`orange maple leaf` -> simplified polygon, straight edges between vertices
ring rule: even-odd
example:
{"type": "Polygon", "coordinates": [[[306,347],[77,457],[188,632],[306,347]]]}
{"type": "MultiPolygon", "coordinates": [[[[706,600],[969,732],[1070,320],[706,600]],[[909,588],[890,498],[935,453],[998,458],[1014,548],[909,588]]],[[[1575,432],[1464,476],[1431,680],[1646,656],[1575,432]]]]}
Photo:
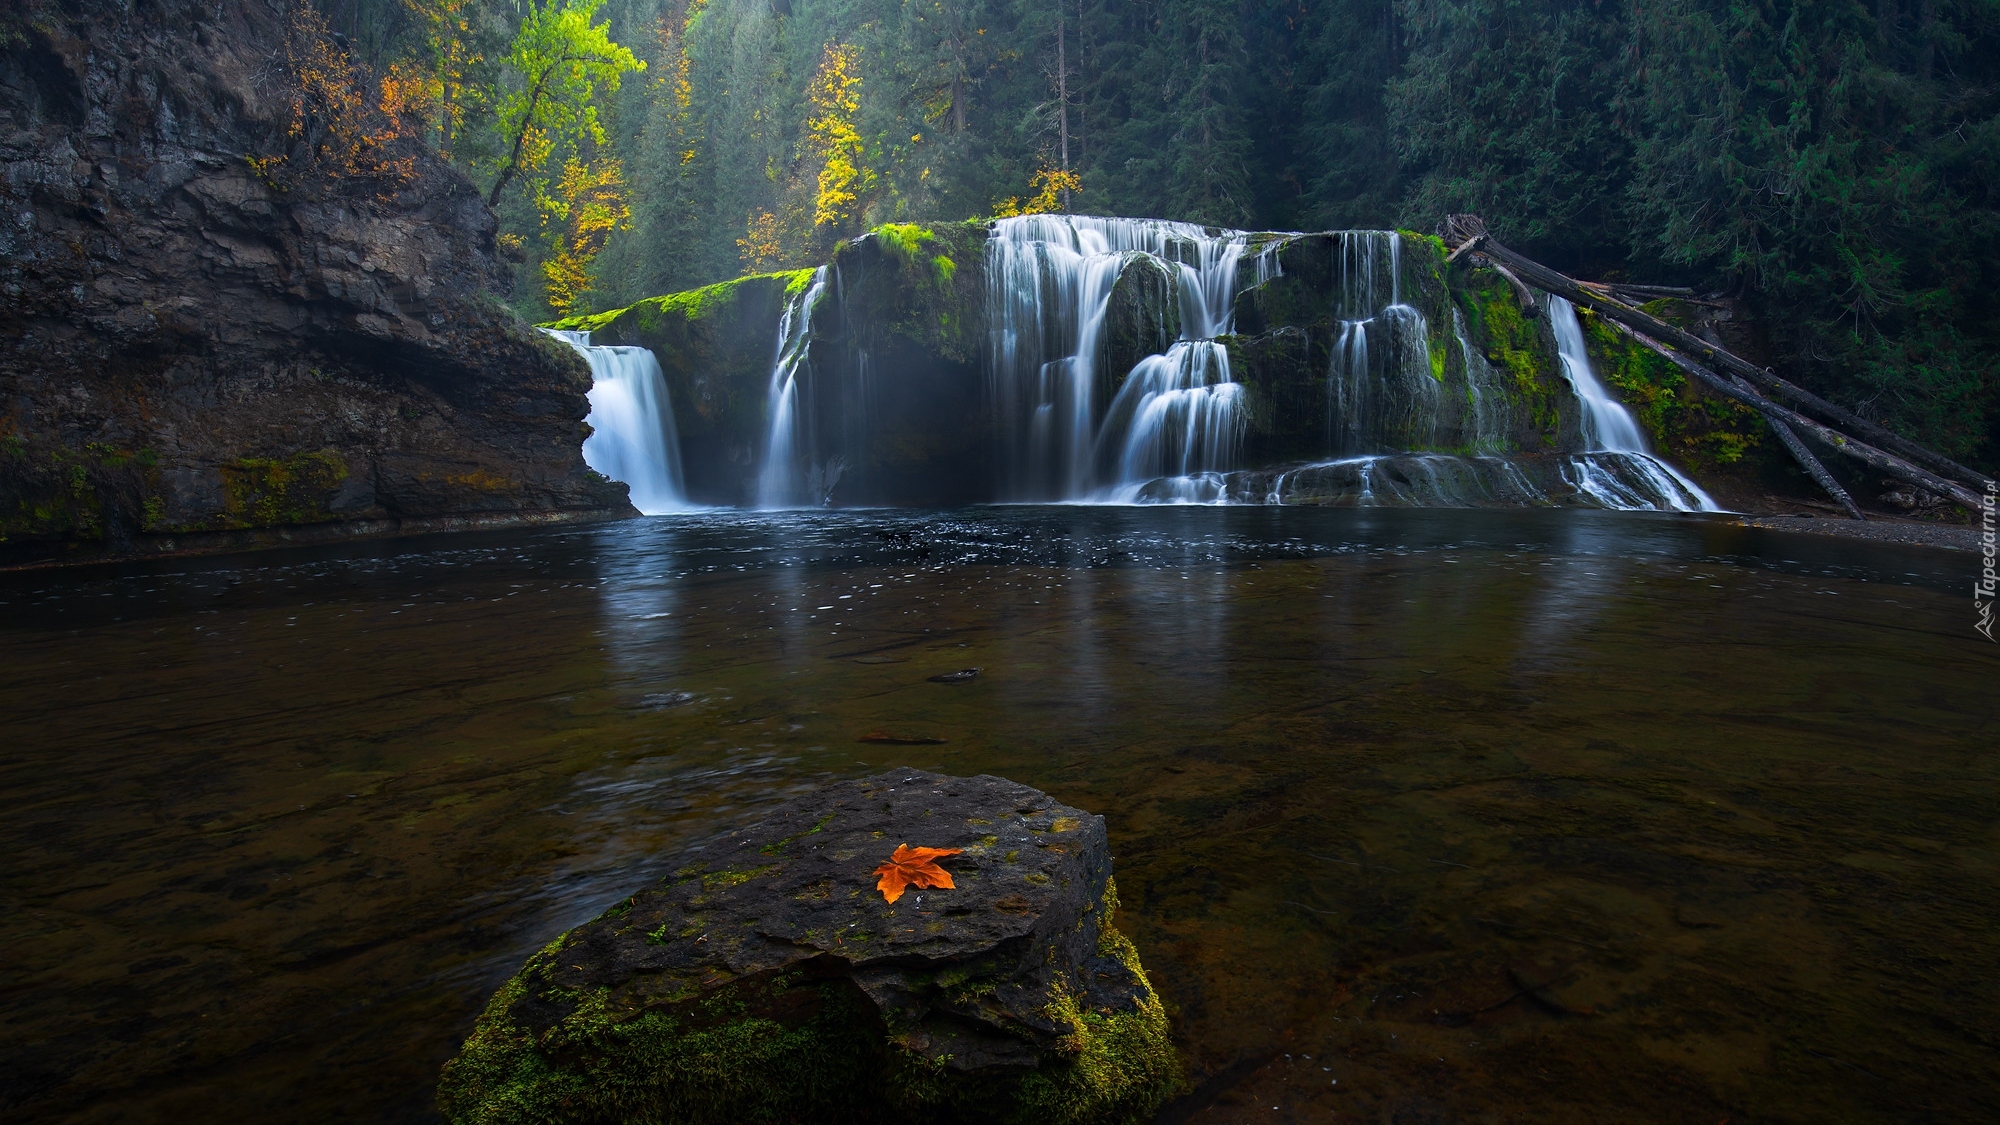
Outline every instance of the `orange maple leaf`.
{"type": "Polygon", "coordinates": [[[963,849],[913,848],[901,843],[888,861],[872,872],[880,876],[877,886],[889,904],[896,903],[908,885],[949,889],[955,888],[951,874],[936,864],[937,859],[961,853],[963,849]]]}

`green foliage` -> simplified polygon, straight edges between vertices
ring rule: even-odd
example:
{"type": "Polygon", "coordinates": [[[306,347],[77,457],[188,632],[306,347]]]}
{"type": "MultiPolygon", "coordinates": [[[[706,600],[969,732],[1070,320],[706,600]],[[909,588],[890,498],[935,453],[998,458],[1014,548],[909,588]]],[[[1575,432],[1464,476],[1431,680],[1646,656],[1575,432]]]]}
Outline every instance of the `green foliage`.
{"type": "Polygon", "coordinates": [[[511,180],[524,173],[533,178],[543,170],[553,152],[561,151],[573,156],[596,149],[608,141],[600,116],[599,93],[617,93],[624,75],[647,67],[629,49],[610,40],[608,25],[592,22],[605,0],[544,0],[529,7],[503,62],[514,80],[498,102],[496,130],[508,147],[488,200],[495,205],[511,180]]]}

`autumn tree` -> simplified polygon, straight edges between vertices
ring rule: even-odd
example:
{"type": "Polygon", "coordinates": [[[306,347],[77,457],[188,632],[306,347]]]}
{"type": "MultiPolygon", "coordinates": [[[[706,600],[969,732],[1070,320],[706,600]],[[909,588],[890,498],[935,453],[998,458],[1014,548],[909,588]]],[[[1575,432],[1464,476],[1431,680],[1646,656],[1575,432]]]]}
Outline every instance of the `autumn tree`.
{"type": "Polygon", "coordinates": [[[440,155],[451,158],[457,136],[467,125],[469,112],[484,108],[491,96],[491,89],[473,78],[473,70],[485,61],[471,36],[470,16],[474,0],[400,0],[406,13],[416,27],[419,46],[410,56],[391,61],[381,83],[383,111],[418,117],[431,128],[430,138],[440,155]]]}
{"type": "Polygon", "coordinates": [[[569,156],[553,187],[537,197],[550,250],[541,263],[547,300],[554,309],[566,315],[577,311],[593,284],[592,267],[611,233],[629,225],[630,214],[622,161],[607,154],[596,154],[594,159],[569,156]]]}
{"type": "Polygon", "coordinates": [[[599,113],[599,94],[616,93],[625,74],[645,70],[645,63],[609,37],[608,24],[592,22],[605,0],[543,0],[528,9],[504,62],[518,82],[501,97],[496,121],[505,152],[487,202],[496,207],[504,190],[517,176],[538,174],[558,147],[572,153],[604,146],[608,139],[599,113]]]}
{"type": "Polygon", "coordinates": [[[277,189],[326,188],[345,183],[366,183],[384,195],[392,194],[415,176],[417,144],[408,123],[369,72],[332,33],[318,9],[300,0],[288,6],[281,58],[285,109],[283,132],[285,152],[246,158],[260,179],[277,189]]]}
{"type": "Polygon", "coordinates": [[[875,178],[864,164],[865,145],[856,126],[861,80],[858,49],[848,44],[828,44],[807,93],[808,114],[804,147],[816,169],[816,189],[812,199],[812,221],[815,229],[829,229],[838,236],[856,218],[860,194],[872,186],[875,178]]]}

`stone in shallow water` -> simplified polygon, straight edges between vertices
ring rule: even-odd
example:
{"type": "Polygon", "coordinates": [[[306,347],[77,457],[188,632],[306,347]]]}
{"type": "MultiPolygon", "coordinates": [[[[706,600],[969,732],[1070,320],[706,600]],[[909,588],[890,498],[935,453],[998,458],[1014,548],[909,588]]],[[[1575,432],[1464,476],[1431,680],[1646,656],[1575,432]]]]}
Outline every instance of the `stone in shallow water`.
{"type": "Polygon", "coordinates": [[[1146,1118],[1182,1080],[1164,1014],[1129,941],[1111,925],[1116,902],[1104,821],[1010,780],[899,770],[832,786],[784,805],[762,822],[690,850],[676,873],[549,944],[496,994],[440,1085],[439,1106],[452,1122],[1016,1121],[1037,1123],[1137,1121],[1146,1118]],[[941,861],[955,888],[909,888],[894,905],[885,902],[873,870],[904,845],[964,850],[941,861]]]}

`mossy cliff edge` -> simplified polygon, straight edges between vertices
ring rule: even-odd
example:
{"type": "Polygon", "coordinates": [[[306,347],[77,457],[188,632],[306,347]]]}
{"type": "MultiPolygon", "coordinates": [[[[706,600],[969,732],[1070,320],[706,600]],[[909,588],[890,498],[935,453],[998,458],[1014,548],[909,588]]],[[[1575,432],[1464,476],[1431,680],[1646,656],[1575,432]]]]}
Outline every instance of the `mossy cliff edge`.
{"type": "Polygon", "coordinates": [[[1004,779],[896,771],[833,786],[783,806],[765,821],[691,851],[677,872],[541,949],[494,997],[439,1086],[439,1108],[455,1124],[985,1121],[1046,1124],[1144,1121],[1183,1081],[1163,1010],[1129,941],[1111,924],[1116,901],[1103,820],[1004,779]],[[963,850],[941,862],[956,883],[952,889],[911,887],[892,905],[876,888],[874,871],[901,843],[963,850]]]}
{"type": "MultiPolygon", "coordinates": [[[[991,466],[992,424],[983,371],[986,223],[892,224],[840,244],[826,267],[826,287],[811,310],[810,362],[801,366],[803,433],[842,436],[857,412],[868,416],[869,439],[806,453],[816,464],[841,459],[840,501],[916,505],[954,504],[992,498],[982,490],[991,466]]],[[[548,327],[590,331],[593,344],[647,346],[660,362],[674,411],[689,498],[703,504],[753,503],[778,334],[788,306],[811,290],[814,270],[746,276],[591,316],[569,318],[548,327]]]]}

